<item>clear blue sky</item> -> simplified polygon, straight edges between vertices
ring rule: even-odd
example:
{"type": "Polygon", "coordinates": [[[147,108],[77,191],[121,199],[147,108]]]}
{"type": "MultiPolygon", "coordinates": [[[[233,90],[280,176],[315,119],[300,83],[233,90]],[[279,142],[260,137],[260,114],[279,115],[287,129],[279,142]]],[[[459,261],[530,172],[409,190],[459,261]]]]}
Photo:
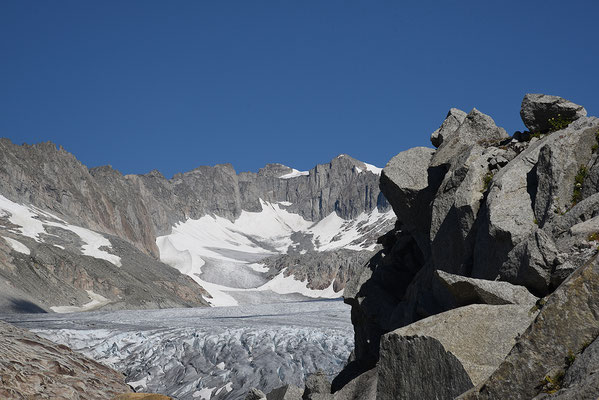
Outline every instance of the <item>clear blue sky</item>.
{"type": "Polygon", "coordinates": [[[344,152],[381,167],[398,152],[414,146],[429,145],[429,134],[439,126],[450,106],[469,111],[473,106],[488,114],[511,133],[523,127],[519,117],[520,102],[526,91],[560,95],[585,106],[591,115],[599,115],[598,1],[273,1],[51,1],[3,0],[0,4],[0,135],[20,144],[50,140],[65,147],[89,167],[110,164],[124,173],[145,173],[155,168],[168,176],[200,166],[229,162],[239,171],[255,171],[268,162],[279,162],[304,170],[344,152]]]}

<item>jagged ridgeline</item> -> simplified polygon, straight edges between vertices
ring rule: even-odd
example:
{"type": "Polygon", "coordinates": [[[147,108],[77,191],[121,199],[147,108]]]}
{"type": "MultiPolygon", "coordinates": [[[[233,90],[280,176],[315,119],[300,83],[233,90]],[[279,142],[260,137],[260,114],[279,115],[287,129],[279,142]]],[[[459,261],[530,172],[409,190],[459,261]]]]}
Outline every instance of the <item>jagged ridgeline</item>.
{"type": "Polygon", "coordinates": [[[7,312],[108,310],[264,303],[320,297],[340,297],[353,268],[369,258],[379,236],[393,225],[395,217],[378,186],[380,169],[344,155],[306,171],[299,171],[280,164],[270,164],[255,173],[245,172],[237,174],[230,164],[203,167],[167,179],[157,171],[142,175],[123,175],[109,166],[88,169],[71,154],[51,143],[22,146],[0,139],[0,299],[0,309],[7,312]]]}
{"type": "Polygon", "coordinates": [[[522,102],[521,117],[528,130],[510,136],[488,116],[475,109],[468,113],[452,108],[441,126],[430,138],[435,148],[414,148],[398,154],[384,167],[379,186],[398,217],[395,227],[379,239],[383,247],[346,286],[343,298],[351,305],[356,347],[346,367],[329,386],[308,382],[303,398],[370,399],[595,399],[599,394],[598,368],[599,302],[599,267],[597,256],[599,241],[599,118],[587,117],[585,108],[553,95],[527,94],[522,102]],[[328,392],[320,397],[305,393],[328,392]]]}

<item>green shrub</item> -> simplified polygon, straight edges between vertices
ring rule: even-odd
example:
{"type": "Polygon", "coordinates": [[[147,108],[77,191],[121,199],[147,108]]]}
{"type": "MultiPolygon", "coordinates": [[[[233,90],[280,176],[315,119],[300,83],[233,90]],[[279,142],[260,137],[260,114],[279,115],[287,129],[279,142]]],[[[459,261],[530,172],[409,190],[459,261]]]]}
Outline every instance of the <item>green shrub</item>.
{"type": "Polygon", "coordinates": [[[549,131],[552,132],[558,131],[563,129],[573,122],[572,120],[565,118],[562,117],[560,113],[557,116],[549,119],[548,122],[550,126],[549,131]]]}

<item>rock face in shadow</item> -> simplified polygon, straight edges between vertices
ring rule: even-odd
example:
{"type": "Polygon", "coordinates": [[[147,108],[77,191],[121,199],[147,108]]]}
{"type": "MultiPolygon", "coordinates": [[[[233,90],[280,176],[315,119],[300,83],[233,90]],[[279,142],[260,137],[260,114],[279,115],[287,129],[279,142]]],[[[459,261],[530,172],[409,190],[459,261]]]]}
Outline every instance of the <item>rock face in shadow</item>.
{"type": "MultiPolygon", "coordinates": [[[[515,342],[508,359],[528,346],[522,338],[535,331],[540,321],[549,318],[542,312],[528,330],[516,341],[516,335],[522,333],[544,301],[556,301],[567,285],[597,253],[599,240],[599,119],[587,116],[583,108],[560,98],[527,94],[522,105],[524,123],[536,134],[525,132],[510,137],[488,116],[475,109],[462,118],[462,113],[453,109],[431,139],[437,150],[417,148],[400,153],[390,161],[381,176],[381,189],[398,218],[394,229],[379,239],[382,248],[347,285],[344,294],[345,301],[351,305],[355,337],[355,351],[350,363],[335,382],[334,390],[342,390],[343,384],[371,369],[386,355],[380,340],[386,333],[449,310],[465,312],[476,303],[497,311],[503,307],[521,310],[518,318],[499,312],[496,316],[498,325],[516,324],[518,329],[497,330],[496,343],[502,343],[501,352],[488,351],[489,341],[463,343],[463,349],[470,344],[480,353],[493,354],[493,362],[476,361],[481,369],[473,379],[478,384],[493,372],[483,389],[493,382],[498,388],[501,380],[514,385],[538,385],[547,372],[545,367],[557,368],[564,355],[562,342],[549,359],[549,348],[537,348],[540,354],[530,356],[534,360],[527,364],[523,355],[518,362],[494,371],[515,342]]],[[[595,340],[585,330],[579,335],[569,320],[560,332],[553,330],[552,335],[571,335],[571,351],[578,351],[578,339],[595,340]]],[[[454,320],[445,324],[439,323],[440,338],[469,337],[454,320]]],[[[585,313],[598,296],[588,284],[589,296],[574,314],[585,313]]],[[[485,398],[520,398],[507,389],[485,398]]],[[[533,389],[522,388],[523,398],[538,395],[533,389]]],[[[540,345],[541,338],[534,338],[529,350],[540,345]]],[[[589,313],[589,320],[581,323],[594,326],[589,313]]],[[[480,324],[481,331],[494,324],[480,324]]],[[[549,337],[550,327],[540,329],[549,337]]],[[[386,391],[378,381],[378,393],[386,391]]],[[[408,334],[428,334],[418,330],[408,334]]]]}
{"type": "Polygon", "coordinates": [[[117,395],[132,391],[125,383],[123,375],[103,365],[72,351],[65,346],[58,345],[22,329],[0,321],[0,397],[8,399],[50,398],[73,399],[109,399],[117,395]]]}
{"type": "Polygon", "coordinates": [[[441,343],[434,338],[415,336],[402,336],[395,333],[390,333],[382,337],[381,344],[381,356],[378,366],[377,400],[437,399],[442,400],[450,400],[472,387],[472,383],[468,375],[459,361],[451,352],[446,351],[441,343]]]}

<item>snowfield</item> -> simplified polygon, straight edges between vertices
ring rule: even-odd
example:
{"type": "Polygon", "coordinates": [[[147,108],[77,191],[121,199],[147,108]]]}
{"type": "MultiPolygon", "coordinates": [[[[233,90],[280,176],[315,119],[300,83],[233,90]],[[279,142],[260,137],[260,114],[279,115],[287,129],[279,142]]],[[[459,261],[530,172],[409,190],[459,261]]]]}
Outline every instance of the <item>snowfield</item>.
{"type": "Polygon", "coordinates": [[[393,211],[381,212],[376,209],[369,213],[363,213],[353,220],[344,220],[334,212],[315,224],[282,208],[283,204],[261,201],[262,211],[254,212],[243,211],[236,221],[216,216],[205,216],[197,220],[189,219],[174,226],[170,234],[158,237],[156,242],[160,252],[161,261],[190,276],[213,296],[205,299],[213,306],[234,306],[240,304],[235,295],[242,291],[245,299],[259,297],[261,292],[268,291],[279,294],[297,294],[311,298],[318,297],[329,298],[340,297],[342,293],[333,291],[332,287],[319,291],[308,289],[307,283],[280,274],[268,283],[259,273],[259,260],[274,255],[287,253],[299,246],[306,246],[317,252],[341,249],[356,250],[374,250],[375,244],[368,234],[381,231],[383,227],[393,222],[395,218],[393,211]],[[308,237],[309,243],[295,241],[298,234],[305,241],[308,237]],[[231,284],[233,274],[238,285],[231,284]]]}
{"type": "Polygon", "coordinates": [[[65,345],[124,373],[127,382],[139,391],[159,392],[182,400],[213,399],[242,399],[252,386],[267,392],[286,383],[302,386],[307,375],[322,368],[331,379],[342,369],[353,347],[353,335],[349,307],[338,300],[315,301],[236,307],[77,313],[72,314],[0,315],[0,319],[32,330],[41,336],[65,345]]]}

